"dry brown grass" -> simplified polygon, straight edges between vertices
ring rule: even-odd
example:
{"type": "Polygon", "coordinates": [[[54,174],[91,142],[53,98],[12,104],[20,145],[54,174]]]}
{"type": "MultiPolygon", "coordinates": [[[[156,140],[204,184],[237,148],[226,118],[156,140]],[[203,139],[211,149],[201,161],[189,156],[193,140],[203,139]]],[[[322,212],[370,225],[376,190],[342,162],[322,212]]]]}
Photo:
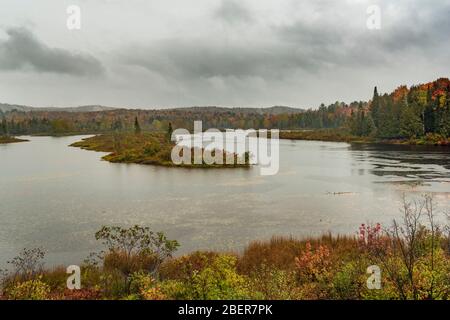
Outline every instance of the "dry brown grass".
{"type": "Polygon", "coordinates": [[[105,255],[103,263],[103,268],[106,270],[119,270],[122,274],[127,275],[143,270],[151,271],[154,270],[158,260],[156,256],[144,253],[128,255],[126,252],[120,251],[112,251],[105,255]]]}
{"type": "Polygon", "coordinates": [[[199,271],[210,265],[215,258],[219,255],[219,253],[210,251],[197,251],[180,257],[167,260],[160,268],[160,275],[162,279],[172,279],[176,280],[190,278],[195,271],[199,271]]]}
{"type": "Polygon", "coordinates": [[[313,248],[323,245],[327,246],[334,257],[339,257],[341,253],[349,254],[353,254],[357,255],[358,242],[356,237],[346,236],[332,236],[330,233],[317,238],[310,237],[299,239],[292,237],[273,237],[268,241],[254,241],[245,249],[243,255],[239,257],[238,266],[238,271],[244,274],[250,274],[254,269],[263,265],[276,268],[282,270],[290,271],[295,269],[295,258],[299,256],[305,249],[307,243],[310,243],[313,248]]]}

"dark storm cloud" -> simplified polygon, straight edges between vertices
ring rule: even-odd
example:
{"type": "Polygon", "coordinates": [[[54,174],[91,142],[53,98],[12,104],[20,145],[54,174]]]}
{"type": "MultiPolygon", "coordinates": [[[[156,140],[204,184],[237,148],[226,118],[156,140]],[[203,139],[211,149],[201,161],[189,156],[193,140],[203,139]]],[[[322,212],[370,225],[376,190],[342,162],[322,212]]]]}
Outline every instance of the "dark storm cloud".
{"type": "Polygon", "coordinates": [[[396,22],[394,26],[389,29],[385,36],[378,44],[382,50],[388,51],[386,52],[407,50],[412,48],[416,48],[430,53],[434,51],[436,53],[444,46],[449,44],[450,34],[450,1],[435,4],[431,3],[429,7],[424,8],[418,7],[411,7],[404,18],[396,22]]]}
{"type": "MultiPolygon", "coordinates": [[[[174,38],[163,41],[156,42],[151,46],[130,48],[124,55],[124,59],[128,64],[137,65],[161,74],[184,81],[188,78],[233,77],[241,78],[252,77],[260,77],[266,79],[278,79],[297,71],[315,73],[334,66],[349,67],[353,68],[364,66],[374,67],[387,64],[413,52],[420,55],[434,57],[436,52],[439,56],[448,49],[450,4],[437,2],[425,8],[421,5],[402,7],[402,16],[388,14],[387,4],[382,6],[382,30],[367,30],[365,7],[361,6],[357,24],[349,22],[347,12],[332,1],[324,0],[317,4],[313,4],[313,10],[323,10],[318,19],[298,19],[290,23],[272,26],[268,29],[270,34],[261,34],[262,41],[258,38],[249,38],[245,41],[234,42],[230,41],[220,42],[220,36],[189,41],[174,38]],[[340,15],[333,15],[340,10],[340,15]]],[[[224,1],[214,14],[228,21],[244,19],[248,21],[251,14],[235,1],[224,1]]],[[[246,33],[245,27],[236,31],[246,33]]]]}
{"type": "Polygon", "coordinates": [[[297,67],[311,72],[321,62],[303,52],[295,52],[295,48],[282,46],[275,47],[232,45],[227,45],[197,42],[189,42],[181,40],[158,41],[153,47],[134,47],[129,49],[124,53],[123,58],[128,64],[140,66],[152,71],[168,76],[185,80],[191,78],[232,77],[243,78],[247,77],[280,78],[297,67]]]}
{"type": "MultiPolygon", "coordinates": [[[[379,31],[370,31],[365,28],[365,19],[361,19],[363,24],[360,29],[354,29],[344,23],[338,29],[332,21],[322,20],[313,22],[297,21],[289,25],[272,27],[274,36],[269,44],[260,44],[257,39],[248,41],[245,45],[229,43],[224,44],[206,39],[188,42],[180,39],[171,39],[159,42],[149,47],[134,47],[124,54],[127,63],[137,65],[161,74],[181,79],[203,77],[236,77],[241,78],[255,76],[265,78],[278,78],[297,70],[312,72],[317,72],[326,67],[335,65],[346,66],[376,65],[388,62],[393,56],[412,49],[420,50],[425,54],[430,54],[443,39],[448,36],[450,30],[448,20],[448,5],[444,5],[424,17],[417,17],[414,10],[408,13],[405,18],[379,31]]],[[[248,15],[240,6],[233,2],[224,1],[216,14],[229,19],[248,15]]]]}
{"type": "Polygon", "coordinates": [[[43,72],[63,74],[67,74],[77,76],[96,76],[102,74],[104,70],[103,66],[98,60],[91,56],[86,54],[76,53],[66,50],[57,48],[52,48],[41,42],[28,30],[24,28],[12,28],[5,31],[9,38],[4,41],[0,41],[0,69],[7,70],[21,70],[30,68],[38,72],[43,72]]]}
{"type": "Polygon", "coordinates": [[[278,37],[294,46],[309,48],[311,54],[320,59],[324,65],[331,64],[356,67],[363,65],[373,65],[387,63],[413,51],[420,54],[429,55],[431,59],[435,54],[440,55],[448,49],[448,42],[450,31],[450,3],[435,3],[426,8],[422,6],[413,6],[403,8],[401,17],[383,14],[383,9],[387,10],[387,6],[381,6],[381,30],[368,30],[362,23],[360,28],[352,27],[344,21],[329,19],[321,19],[312,23],[300,20],[290,25],[275,28],[278,37]]]}

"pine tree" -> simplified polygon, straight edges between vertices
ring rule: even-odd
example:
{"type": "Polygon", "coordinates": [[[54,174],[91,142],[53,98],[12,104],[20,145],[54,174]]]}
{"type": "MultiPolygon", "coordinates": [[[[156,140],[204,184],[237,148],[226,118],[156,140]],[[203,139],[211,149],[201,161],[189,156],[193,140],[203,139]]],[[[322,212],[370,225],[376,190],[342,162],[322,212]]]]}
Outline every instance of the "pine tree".
{"type": "Polygon", "coordinates": [[[435,112],[434,103],[432,99],[432,95],[430,87],[427,92],[427,105],[425,106],[424,115],[423,113],[424,128],[425,134],[427,133],[431,133],[436,131],[436,125],[435,112]]]}
{"type": "Polygon", "coordinates": [[[356,127],[355,134],[359,136],[361,136],[363,133],[363,127],[364,117],[365,117],[362,104],[360,103],[358,107],[358,109],[356,117],[356,127]]]}
{"type": "Polygon", "coordinates": [[[171,122],[169,122],[168,126],[167,137],[169,141],[171,140],[172,136],[173,130],[171,122]]]}
{"type": "Polygon", "coordinates": [[[397,138],[399,135],[399,108],[397,103],[394,103],[392,97],[388,96],[385,96],[380,104],[379,114],[378,115],[379,121],[379,125],[377,128],[377,136],[383,138],[397,138]]]}
{"type": "Polygon", "coordinates": [[[114,131],[121,131],[123,127],[122,122],[120,118],[117,118],[112,124],[112,126],[111,126],[114,131]]]}
{"type": "Polygon", "coordinates": [[[2,135],[7,136],[8,134],[8,129],[6,119],[3,115],[2,120],[2,122],[0,128],[0,135],[2,135]]]}
{"type": "Polygon", "coordinates": [[[365,111],[361,102],[360,102],[358,106],[358,110],[356,112],[352,111],[350,120],[348,125],[352,134],[359,136],[368,136],[373,135],[376,129],[373,119],[370,113],[365,111]]]}
{"type": "Polygon", "coordinates": [[[448,138],[450,137],[450,99],[447,98],[445,107],[442,108],[442,111],[440,115],[439,128],[439,132],[443,137],[448,138]]]}
{"type": "Polygon", "coordinates": [[[349,129],[351,134],[356,135],[357,128],[356,117],[356,113],[352,110],[351,109],[351,114],[347,124],[348,129],[349,129]]]}
{"type": "Polygon", "coordinates": [[[376,130],[376,128],[372,117],[370,113],[370,112],[366,114],[363,114],[362,126],[361,130],[363,131],[361,132],[363,136],[372,136],[375,134],[376,130]]]}
{"type": "Polygon", "coordinates": [[[371,106],[370,113],[371,111],[371,116],[373,119],[375,126],[378,127],[380,123],[379,115],[380,111],[380,99],[377,88],[375,85],[374,92],[371,106]]]}
{"type": "Polygon", "coordinates": [[[401,109],[400,120],[400,133],[402,137],[407,138],[413,138],[418,137],[423,135],[423,125],[420,114],[417,112],[418,108],[417,104],[413,102],[413,104],[409,106],[404,104],[401,109]]]}
{"type": "Polygon", "coordinates": [[[137,117],[136,115],[135,120],[134,126],[135,134],[140,134],[141,132],[141,130],[139,122],[137,117]]]}

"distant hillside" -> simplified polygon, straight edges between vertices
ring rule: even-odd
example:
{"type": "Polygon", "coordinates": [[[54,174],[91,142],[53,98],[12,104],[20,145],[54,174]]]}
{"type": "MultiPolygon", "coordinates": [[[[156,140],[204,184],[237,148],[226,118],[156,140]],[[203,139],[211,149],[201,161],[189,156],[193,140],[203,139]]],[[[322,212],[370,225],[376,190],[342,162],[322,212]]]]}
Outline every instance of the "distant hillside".
{"type": "Polygon", "coordinates": [[[254,108],[232,107],[226,107],[204,106],[197,106],[195,107],[181,108],[177,108],[171,109],[178,111],[202,112],[200,111],[209,112],[216,112],[220,113],[233,112],[237,112],[245,114],[266,114],[270,115],[289,114],[295,114],[302,113],[306,110],[291,107],[283,106],[276,106],[264,108],[254,108]]]}
{"type": "Polygon", "coordinates": [[[60,108],[52,107],[47,107],[39,108],[27,106],[20,105],[16,105],[0,103],[0,110],[3,112],[7,112],[15,110],[24,112],[35,111],[37,112],[42,111],[52,112],[53,111],[57,112],[61,111],[68,112],[92,112],[107,111],[114,110],[115,108],[96,105],[92,105],[76,107],[64,107],[60,108]]]}
{"type": "Polygon", "coordinates": [[[8,112],[13,110],[22,111],[29,111],[34,109],[34,108],[26,106],[19,105],[15,105],[7,104],[0,103],[0,111],[4,112],[8,112]]]}
{"type": "MultiPolygon", "coordinates": [[[[200,106],[199,106],[194,107],[166,109],[167,110],[194,112],[211,112],[226,113],[228,112],[248,114],[266,114],[270,115],[289,114],[296,114],[304,112],[303,109],[281,106],[276,106],[265,108],[253,108],[231,107],[200,106]]],[[[4,104],[0,102],[0,111],[5,112],[13,111],[13,110],[26,112],[31,111],[40,112],[38,111],[53,112],[96,112],[117,110],[117,108],[95,105],[91,105],[76,107],[44,107],[40,108],[20,105],[4,104]]]]}

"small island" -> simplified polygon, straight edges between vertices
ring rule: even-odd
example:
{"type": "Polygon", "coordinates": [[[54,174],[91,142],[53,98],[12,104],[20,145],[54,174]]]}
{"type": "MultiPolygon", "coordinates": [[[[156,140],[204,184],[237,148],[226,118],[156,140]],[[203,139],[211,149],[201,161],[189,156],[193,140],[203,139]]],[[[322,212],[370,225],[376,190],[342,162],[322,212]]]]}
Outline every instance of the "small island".
{"type": "Polygon", "coordinates": [[[0,135],[0,144],[6,144],[13,143],[24,142],[29,141],[25,139],[21,139],[14,137],[10,136],[6,136],[0,135]]]}
{"type": "MultiPolygon", "coordinates": [[[[175,143],[171,141],[166,133],[162,132],[142,132],[138,133],[128,132],[118,132],[98,135],[71,144],[70,146],[100,152],[108,152],[109,154],[101,158],[104,160],[115,163],[131,163],[163,166],[172,167],[199,168],[228,168],[249,167],[250,165],[248,154],[245,155],[245,160],[243,164],[238,163],[239,155],[233,154],[235,160],[233,164],[226,164],[224,160],[224,164],[206,164],[203,160],[203,164],[182,164],[178,165],[173,163],[171,157],[171,153],[175,143]]],[[[192,147],[191,152],[195,151],[192,147]]],[[[224,152],[224,159],[226,155],[224,152]]]]}

